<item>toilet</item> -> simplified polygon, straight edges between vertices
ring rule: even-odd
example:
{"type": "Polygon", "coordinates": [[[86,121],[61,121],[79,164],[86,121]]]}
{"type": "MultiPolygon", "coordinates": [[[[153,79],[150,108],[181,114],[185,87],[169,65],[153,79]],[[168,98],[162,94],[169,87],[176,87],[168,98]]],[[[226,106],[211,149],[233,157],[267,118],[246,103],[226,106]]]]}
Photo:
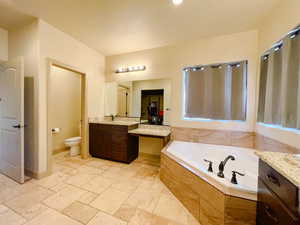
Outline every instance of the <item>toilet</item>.
{"type": "Polygon", "coordinates": [[[70,147],[70,155],[72,156],[76,156],[80,154],[80,147],[81,139],[83,138],[79,137],[71,137],[73,138],[66,139],[64,142],[66,146],[70,147]]]}

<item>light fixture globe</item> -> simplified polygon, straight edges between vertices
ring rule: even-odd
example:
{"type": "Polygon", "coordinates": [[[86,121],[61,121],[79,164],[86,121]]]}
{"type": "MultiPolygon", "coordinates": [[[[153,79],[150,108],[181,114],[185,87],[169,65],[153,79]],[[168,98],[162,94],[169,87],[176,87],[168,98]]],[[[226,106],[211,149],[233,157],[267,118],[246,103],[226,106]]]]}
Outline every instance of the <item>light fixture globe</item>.
{"type": "Polygon", "coordinates": [[[180,5],[183,1],[184,0],[172,0],[174,5],[180,5]]]}

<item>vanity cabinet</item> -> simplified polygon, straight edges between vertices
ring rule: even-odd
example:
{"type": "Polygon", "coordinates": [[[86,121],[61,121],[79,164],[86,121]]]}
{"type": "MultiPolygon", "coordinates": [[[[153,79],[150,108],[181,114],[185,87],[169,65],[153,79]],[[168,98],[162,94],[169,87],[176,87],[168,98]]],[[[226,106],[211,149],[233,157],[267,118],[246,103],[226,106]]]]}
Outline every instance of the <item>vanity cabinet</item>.
{"type": "Polygon", "coordinates": [[[117,125],[103,124],[91,123],[89,126],[89,149],[90,155],[94,157],[99,158],[129,163],[138,157],[138,149],[139,141],[138,137],[132,136],[128,134],[128,130],[135,129],[139,126],[137,124],[129,126],[123,125],[117,125]]]}
{"type": "Polygon", "coordinates": [[[300,225],[299,194],[299,188],[293,184],[287,179],[266,163],[260,159],[259,164],[258,194],[257,215],[257,225],[300,225]]]}

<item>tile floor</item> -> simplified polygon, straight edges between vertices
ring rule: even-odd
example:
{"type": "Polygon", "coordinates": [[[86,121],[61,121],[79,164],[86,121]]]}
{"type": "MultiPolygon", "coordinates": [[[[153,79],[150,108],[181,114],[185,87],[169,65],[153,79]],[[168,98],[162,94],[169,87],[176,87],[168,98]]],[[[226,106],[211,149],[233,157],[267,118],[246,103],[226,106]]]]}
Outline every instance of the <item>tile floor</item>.
{"type": "Polygon", "coordinates": [[[0,174],[0,225],[80,225],[84,224],[93,225],[200,225],[163,184],[159,179],[159,162],[157,158],[142,156],[129,165],[110,161],[93,158],[87,160],[83,160],[78,157],[70,157],[64,152],[54,156],[53,171],[52,175],[40,180],[30,180],[25,185],[20,185],[0,174]]]}

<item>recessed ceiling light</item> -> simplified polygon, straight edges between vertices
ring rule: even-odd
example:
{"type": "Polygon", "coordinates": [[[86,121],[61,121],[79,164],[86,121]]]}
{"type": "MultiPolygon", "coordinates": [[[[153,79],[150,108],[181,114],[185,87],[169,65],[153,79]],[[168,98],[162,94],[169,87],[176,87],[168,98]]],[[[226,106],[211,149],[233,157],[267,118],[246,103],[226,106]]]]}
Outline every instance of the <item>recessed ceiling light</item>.
{"type": "Polygon", "coordinates": [[[172,0],[174,5],[180,5],[183,1],[184,0],[172,0]]]}

